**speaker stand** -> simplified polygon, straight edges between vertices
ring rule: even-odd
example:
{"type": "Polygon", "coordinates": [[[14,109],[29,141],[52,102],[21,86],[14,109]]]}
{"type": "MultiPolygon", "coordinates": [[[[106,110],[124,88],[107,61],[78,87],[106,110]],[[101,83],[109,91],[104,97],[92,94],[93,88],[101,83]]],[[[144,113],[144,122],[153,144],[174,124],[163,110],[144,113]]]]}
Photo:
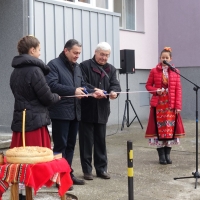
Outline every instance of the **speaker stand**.
{"type": "Polygon", "coordinates": [[[128,93],[130,89],[128,89],[128,73],[126,73],[126,85],[127,99],[125,101],[125,105],[123,119],[122,123],[121,130],[123,130],[125,121],[126,121],[126,124],[128,128],[136,118],[137,118],[139,122],[142,129],[143,129],[143,127],[137,114],[131,102],[131,100],[129,100],[129,93],[128,93]],[[133,112],[134,110],[135,116],[131,122],[129,124],[129,104],[131,105],[133,112]],[[127,112],[127,116],[126,118],[126,114],[127,112]]]}

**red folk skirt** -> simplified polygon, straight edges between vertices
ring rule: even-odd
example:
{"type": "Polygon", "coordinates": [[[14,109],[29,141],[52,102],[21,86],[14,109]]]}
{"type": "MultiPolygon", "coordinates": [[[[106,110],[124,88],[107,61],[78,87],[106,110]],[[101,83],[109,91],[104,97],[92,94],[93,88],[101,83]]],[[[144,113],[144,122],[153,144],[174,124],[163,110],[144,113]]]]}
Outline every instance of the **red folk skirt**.
{"type": "MultiPolygon", "coordinates": [[[[25,133],[25,146],[35,146],[46,147],[51,149],[51,141],[50,137],[49,132],[46,126],[44,126],[40,128],[32,131],[26,132],[25,133]]],[[[22,137],[22,133],[20,132],[13,132],[12,139],[11,143],[10,148],[19,147],[23,146],[22,137]]]]}
{"type": "Polygon", "coordinates": [[[169,95],[165,94],[159,97],[159,102],[157,107],[152,107],[150,108],[150,112],[148,124],[145,136],[147,138],[156,138],[159,140],[172,140],[175,138],[180,138],[186,135],[185,134],[185,133],[182,121],[181,116],[180,114],[175,114],[175,110],[169,108],[168,100],[168,96],[169,95]]]}

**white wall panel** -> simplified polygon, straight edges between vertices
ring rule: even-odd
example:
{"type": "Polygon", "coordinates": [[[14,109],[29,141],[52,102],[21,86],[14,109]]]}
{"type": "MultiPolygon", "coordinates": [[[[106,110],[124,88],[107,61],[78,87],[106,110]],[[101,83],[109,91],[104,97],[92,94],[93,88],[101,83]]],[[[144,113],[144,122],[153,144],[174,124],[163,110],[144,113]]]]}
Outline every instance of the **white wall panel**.
{"type": "Polygon", "coordinates": [[[83,47],[81,56],[78,60],[78,64],[84,60],[91,58],[94,54],[95,49],[98,43],[104,41],[108,42],[111,45],[112,51],[109,61],[110,63],[115,65],[118,69],[119,65],[119,15],[115,13],[79,6],[68,2],[64,2],[52,0],[34,0],[35,26],[35,36],[41,41],[42,53],[41,59],[48,63],[52,59],[58,56],[63,49],[64,45],[68,40],[73,38],[77,40],[82,43],[83,47]]]}
{"type": "Polygon", "coordinates": [[[39,39],[41,47],[41,54],[40,59],[44,61],[45,62],[46,62],[45,57],[46,54],[45,49],[46,44],[45,43],[45,31],[44,14],[44,3],[40,2],[35,2],[35,10],[34,14],[35,18],[35,34],[33,35],[39,39]]]}
{"type": "Polygon", "coordinates": [[[82,11],[82,48],[83,46],[82,50],[82,53],[83,57],[82,55],[83,60],[87,60],[87,59],[91,58],[91,41],[90,34],[91,36],[90,29],[90,12],[88,11],[82,11]]]}
{"type": "Polygon", "coordinates": [[[65,11],[64,14],[64,30],[63,28],[65,37],[65,42],[70,39],[74,38],[74,30],[73,25],[74,27],[73,20],[73,8],[71,8],[65,7],[64,10],[65,11]]]}
{"type": "Polygon", "coordinates": [[[112,53],[114,57],[113,65],[117,68],[120,68],[120,64],[119,60],[120,56],[120,53],[119,48],[120,50],[119,42],[120,38],[119,40],[119,33],[118,35],[119,27],[119,18],[117,17],[113,17],[113,40],[112,53]]]}
{"type": "Polygon", "coordinates": [[[74,9],[73,15],[74,31],[74,39],[79,40],[77,41],[82,42],[82,38],[81,33],[82,35],[82,22],[81,24],[82,20],[82,10],[76,9],[74,9]]]}
{"type": "Polygon", "coordinates": [[[58,57],[62,50],[63,50],[65,42],[64,35],[64,8],[61,6],[55,6],[55,51],[56,57],[58,57]]]}
{"type": "MultiPolygon", "coordinates": [[[[106,41],[111,45],[112,51],[113,49],[113,17],[109,15],[106,15],[106,41]]],[[[111,54],[109,58],[109,62],[111,63],[115,63],[113,61],[114,55],[113,57],[113,52],[111,52],[111,54]]]]}
{"type": "Polygon", "coordinates": [[[47,63],[52,59],[56,57],[55,36],[55,25],[54,16],[55,14],[54,5],[50,4],[45,4],[45,38],[46,56],[46,63],[47,63]]]}
{"type": "Polygon", "coordinates": [[[95,13],[91,12],[90,15],[90,25],[91,31],[90,29],[91,35],[91,51],[92,55],[91,56],[95,55],[94,54],[95,49],[97,44],[99,43],[98,32],[98,26],[97,21],[98,23],[98,18],[97,13],[95,13]]]}
{"type": "Polygon", "coordinates": [[[98,28],[99,42],[103,42],[106,41],[106,15],[104,14],[98,14],[98,28]]]}
{"type": "MultiPolygon", "coordinates": [[[[82,20],[82,10],[78,9],[74,9],[73,15],[74,29],[74,39],[78,40],[81,44],[82,42],[82,22],[81,24],[82,20]]],[[[82,57],[82,53],[77,61],[79,63],[83,60],[82,57]]]]}

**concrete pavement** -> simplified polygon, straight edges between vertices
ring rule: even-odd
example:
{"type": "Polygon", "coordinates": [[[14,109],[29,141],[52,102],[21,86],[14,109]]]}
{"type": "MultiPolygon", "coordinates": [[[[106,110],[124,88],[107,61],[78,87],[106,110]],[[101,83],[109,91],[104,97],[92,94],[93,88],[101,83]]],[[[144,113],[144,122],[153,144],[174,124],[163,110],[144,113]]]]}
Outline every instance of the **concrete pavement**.
{"type": "MultiPolygon", "coordinates": [[[[196,172],[196,125],[195,121],[184,120],[184,124],[186,132],[186,137],[181,140],[181,145],[172,148],[171,157],[173,162],[172,165],[160,165],[158,162],[158,157],[157,152],[154,147],[148,146],[148,142],[144,137],[147,121],[141,121],[145,129],[141,129],[139,122],[135,121],[130,127],[125,127],[121,132],[121,124],[118,125],[108,126],[107,147],[109,165],[108,163],[108,170],[111,176],[111,180],[104,180],[94,176],[94,180],[90,181],[86,181],[86,185],[80,186],[74,186],[74,190],[69,193],[73,194],[78,197],[79,200],[117,200],[128,199],[127,159],[127,141],[131,140],[133,143],[134,159],[133,163],[134,167],[134,200],[141,200],[200,200],[200,180],[197,180],[197,189],[194,189],[196,179],[193,177],[192,172],[196,172]],[[174,177],[180,177],[191,176],[189,179],[174,180],[174,177]]],[[[34,196],[34,200],[55,200],[59,199],[56,188],[52,187],[53,188],[43,188],[34,196]]],[[[73,163],[74,174],[79,178],[83,178],[80,164],[78,142],[77,143],[73,163]]],[[[0,142],[1,142],[9,139],[11,135],[1,134],[0,142]]],[[[3,200],[9,200],[10,194],[9,190],[3,195],[3,200]]]]}

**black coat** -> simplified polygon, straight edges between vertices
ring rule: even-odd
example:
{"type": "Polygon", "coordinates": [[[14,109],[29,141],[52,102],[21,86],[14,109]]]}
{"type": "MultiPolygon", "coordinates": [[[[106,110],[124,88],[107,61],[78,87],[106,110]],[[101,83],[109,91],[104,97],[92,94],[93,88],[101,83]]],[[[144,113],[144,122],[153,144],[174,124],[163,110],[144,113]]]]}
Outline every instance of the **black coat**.
{"type": "Polygon", "coordinates": [[[49,70],[50,70],[48,66],[44,64],[41,60],[33,57],[27,54],[24,54],[14,57],[12,63],[12,67],[15,68],[12,73],[10,79],[10,86],[15,99],[13,118],[11,129],[17,132],[22,132],[22,113],[25,108],[26,110],[26,118],[25,131],[31,131],[50,124],[50,120],[48,111],[47,107],[59,100],[59,96],[56,94],[52,94],[43,75],[48,74],[49,70]]]}
{"type": "MultiPolygon", "coordinates": [[[[116,77],[116,71],[115,67],[108,63],[104,66],[100,66],[96,63],[94,58],[85,61],[80,64],[80,67],[82,71],[84,79],[86,82],[96,87],[106,91],[109,93],[112,91],[119,92],[121,91],[120,85],[116,77]],[[103,68],[104,72],[99,69],[103,68]]],[[[105,124],[107,123],[110,112],[110,104],[109,97],[101,99],[96,99],[92,97],[88,97],[81,100],[81,121],[86,122],[105,124]]]]}
{"type": "MultiPolygon", "coordinates": [[[[48,63],[48,65],[51,69],[50,73],[46,76],[46,79],[51,89],[51,91],[56,93],[60,95],[61,96],[68,96],[75,95],[75,92],[76,88],[85,86],[87,88],[88,92],[93,92],[94,90],[88,88],[94,88],[91,86],[86,86],[87,85],[84,81],[82,75],[82,73],[78,64],[77,63],[73,64],[70,63],[64,54],[64,52],[62,52],[59,56],[59,57],[52,60],[48,63]]],[[[80,121],[81,113],[80,100],[77,98],[62,98],[61,101],[60,101],[53,105],[49,108],[50,116],[51,119],[70,120],[74,120],[75,118],[79,121],[80,121]]]]}

